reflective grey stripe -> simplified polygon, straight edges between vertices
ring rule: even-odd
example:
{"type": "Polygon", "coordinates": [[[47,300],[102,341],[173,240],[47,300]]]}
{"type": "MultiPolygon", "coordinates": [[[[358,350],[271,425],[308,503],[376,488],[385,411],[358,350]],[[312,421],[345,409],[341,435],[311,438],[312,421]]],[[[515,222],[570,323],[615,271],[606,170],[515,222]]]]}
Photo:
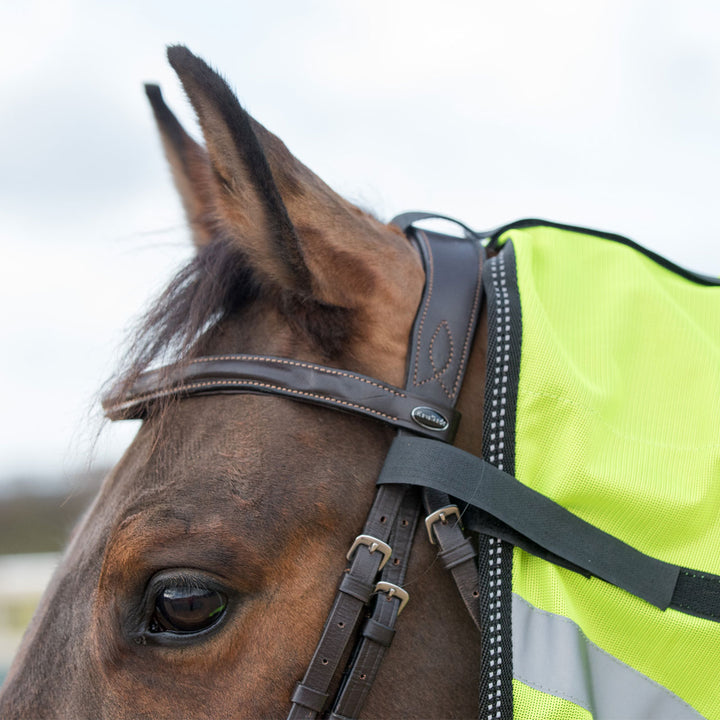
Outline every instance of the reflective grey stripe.
{"type": "Polygon", "coordinates": [[[538,609],[513,593],[512,615],[513,659],[514,678],[541,692],[565,699],[591,712],[594,720],[645,720],[703,720],[703,716],[679,697],[646,676],[612,656],[588,640],[580,628],[568,618],[538,609]]]}

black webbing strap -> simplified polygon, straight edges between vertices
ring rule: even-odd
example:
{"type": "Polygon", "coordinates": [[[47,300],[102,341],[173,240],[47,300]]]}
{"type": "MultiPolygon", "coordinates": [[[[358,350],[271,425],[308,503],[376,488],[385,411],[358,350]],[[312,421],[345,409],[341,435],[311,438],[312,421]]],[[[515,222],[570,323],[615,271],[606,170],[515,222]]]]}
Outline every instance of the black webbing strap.
{"type": "Polygon", "coordinates": [[[513,542],[533,553],[533,548],[547,551],[545,559],[561,558],[565,565],[606,581],[664,610],[669,608],[720,622],[720,577],[667,563],[649,556],[576,516],[558,504],[483,460],[454,447],[422,438],[403,436],[395,439],[377,484],[382,485],[398,483],[432,487],[469,504],[494,518],[513,532],[513,542]]]}

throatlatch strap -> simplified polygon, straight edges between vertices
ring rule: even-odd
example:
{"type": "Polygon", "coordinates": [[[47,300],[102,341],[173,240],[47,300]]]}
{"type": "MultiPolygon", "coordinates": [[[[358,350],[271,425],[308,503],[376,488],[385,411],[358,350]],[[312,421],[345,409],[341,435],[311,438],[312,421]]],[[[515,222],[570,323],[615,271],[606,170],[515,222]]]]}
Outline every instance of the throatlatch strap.
{"type": "Polygon", "coordinates": [[[452,575],[461,598],[477,629],[481,631],[478,579],[477,554],[473,545],[463,532],[460,515],[454,516],[447,511],[453,504],[448,494],[424,486],[422,493],[425,509],[427,514],[426,523],[428,534],[440,547],[438,557],[446,570],[452,575]],[[430,521],[434,516],[435,522],[430,521]]]}
{"type": "Polygon", "coordinates": [[[720,622],[720,577],[670,564],[648,556],[578,517],[558,504],[487,462],[454,447],[414,437],[397,437],[392,446],[377,484],[381,485],[399,483],[429,486],[447,493],[494,517],[514,532],[513,542],[534,554],[537,548],[550,551],[545,560],[556,556],[567,562],[564,566],[579,570],[617,586],[663,610],[670,609],[720,622]]]}

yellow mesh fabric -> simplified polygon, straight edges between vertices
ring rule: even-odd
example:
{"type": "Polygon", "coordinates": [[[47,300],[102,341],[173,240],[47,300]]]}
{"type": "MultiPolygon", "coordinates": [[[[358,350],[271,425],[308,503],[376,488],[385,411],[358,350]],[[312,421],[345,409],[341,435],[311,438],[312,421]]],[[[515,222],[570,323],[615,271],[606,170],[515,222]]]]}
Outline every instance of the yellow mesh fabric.
{"type": "MultiPolygon", "coordinates": [[[[516,424],[516,476],[520,481],[545,494],[575,514],[647,554],[680,565],[720,575],[720,287],[705,287],[670,271],[634,249],[606,239],[549,227],[509,230],[516,253],[522,315],[522,349],[516,424]]],[[[663,612],[621,590],[556,567],[516,550],[512,589],[536,607],[571,618],[592,642],[678,695],[708,718],[720,718],[720,624],[671,610],[663,612]]],[[[527,717],[566,717],[549,713],[527,717]]]]}
{"type": "Polygon", "coordinates": [[[568,701],[542,692],[513,679],[514,715],[514,720],[592,720],[592,715],[584,709],[568,701]]]}

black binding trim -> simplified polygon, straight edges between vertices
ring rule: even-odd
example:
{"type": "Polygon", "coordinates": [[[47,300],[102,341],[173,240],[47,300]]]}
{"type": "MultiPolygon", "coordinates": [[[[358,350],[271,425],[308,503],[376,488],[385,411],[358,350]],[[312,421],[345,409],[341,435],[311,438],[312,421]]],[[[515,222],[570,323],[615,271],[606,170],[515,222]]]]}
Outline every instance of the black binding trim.
{"type": "MultiPolygon", "coordinates": [[[[482,453],[487,461],[502,470],[515,473],[515,425],[521,354],[522,328],[520,299],[517,283],[514,247],[510,241],[497,255],[487,261],[483,271],[483,283],[487,298],[487,312],[488,328],[482,453]]],[[[480,594],[480,623],[482,630],[482,651],[479,693],[480,718],[511,720],[513,716],[512,605],[512,583],[513,547],[502,534],[482,533],[478,536],[478,587],[480,594]]]]}
{"type": "Polygon", "coordinates": [[[682,267],[649,249],[626,237],[618,234],[589,228],[539,219],[530,218],[513,222],[491,231],[481,234],[483,238],[489,238],[488,248],[497,249],[500,236],[511,230],[535,227],[548,227],[590,235],[622,244],[636,250],[664,268],[692,282],[706,286],[720,286],[720,278],[698,273],[682,267]]]}
{"type": "Polygon", "coordinates": [[[484,236],[457,219],[446,215],[429,212],[417,211],[413,211],[399,214],[391,220],[391,223],[406,233],[416,223],[425,220],[430,220],[437,219],[451,222],[463,228],[467,238],[474,239],[480,239],[484,236]]]}

